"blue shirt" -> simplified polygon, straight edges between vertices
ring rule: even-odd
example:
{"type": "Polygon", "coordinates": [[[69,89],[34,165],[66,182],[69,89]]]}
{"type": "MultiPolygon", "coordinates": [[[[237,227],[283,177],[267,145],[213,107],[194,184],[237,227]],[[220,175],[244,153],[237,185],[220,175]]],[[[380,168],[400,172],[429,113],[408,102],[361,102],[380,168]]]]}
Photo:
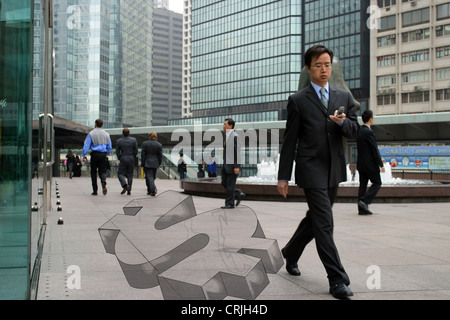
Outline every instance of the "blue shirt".
{"type": "MultiPolygon", "coordinates": [[[[311,84],[315,90],[319,98],[319,101],[322,97],[322,93],[321,95],[320,89],[323,88],[312,82],[311,83],[311,84]]],[[[325,96],[328,101],[329,101],[329,84],[328,81],[324,88],[326,89],[325,96]]]]}
{"type": "Polygon", "coordinates": [[[82,156],[85,157],[90,148],[93,151],[101,152],[105,152],[109,154],[112,148],[112,143],[108,133],[103,130],[104,129],[96,128],[90,132],[86,138],[84,143],[82,156]]]}

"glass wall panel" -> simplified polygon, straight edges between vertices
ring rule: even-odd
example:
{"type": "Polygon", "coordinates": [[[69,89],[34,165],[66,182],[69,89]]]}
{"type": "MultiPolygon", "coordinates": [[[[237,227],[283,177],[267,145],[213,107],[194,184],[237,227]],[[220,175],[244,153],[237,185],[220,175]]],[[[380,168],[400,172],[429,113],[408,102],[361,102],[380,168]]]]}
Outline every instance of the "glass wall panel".
{"type": "Polygon", "coordinates": [[[31,135],[32,129],[31,90],[32,76],[31,72],[32,46],[32,0],[19,0],[11,1],[0,0],[0,299],[29,299],[30,261],[30,212],[31,202],[30,198],[31,190],[31,135]]]}

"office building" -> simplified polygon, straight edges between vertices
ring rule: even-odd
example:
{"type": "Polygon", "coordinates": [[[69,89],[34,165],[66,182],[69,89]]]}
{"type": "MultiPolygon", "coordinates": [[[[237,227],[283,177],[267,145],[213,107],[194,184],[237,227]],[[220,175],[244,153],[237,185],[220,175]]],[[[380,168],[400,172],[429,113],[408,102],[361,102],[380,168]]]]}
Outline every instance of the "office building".
{"type": "Polygon", "coordinates": [[[212,123],[222,122],[226,116],[231,116],[240,122],[273,121],[286,119],[286,101],[288,96],[298,90],[298,84],[303,64],[303,53],[311,46],[319,43],[330,47],[341,62],[346,82],[355,97],[361,104],[361,108],[367,108],[369,97],[369,56],[370,30],[366,27],[367,11],[370,1],[334,1],[326,0],[302,1],[298,0],[284,1],[241,2],[233,0],[212,3],[205,1],[185,1],[184,30],[183,117],[191,116],[191,119],[181,119],[168,122],[172,124],[191,124],[195,122],[212,123]]]}
{"type": "Polygon", "coordinates": [[[369,0],[358,1],[348,0],[306,0],[304,5],[304,52],[310,47],[319,43],[331,48],[341,64],[344,78],[355,99],[361,104],[361,110],[367,109],[370,95],[370,65],[369,61],[370,57],[370,30],[367,26],[367,10],[370,4],[369,0]]]}
{"type": "Polygon", "coordinates": [[[183,76],[182,99],[182,117],[184,118],[191,117],[192,115],[190,104],[191,92],[191,37],[192,33],[191,31],[192,9],[192,5],[191,0],[185,0],[183,4],[184,11],[183,16],[183,76]]]}
{"type": "Polygon", "coordinates": [[[375,17],[379,17],[378,24],[372,29],[371,36],[371,107],[377,115],[428,113],[450,111],[450,14],[450,2],[438,0],[434,1],[408,1],[404,0],[390,1],[370,1],[377,11],[372,12],[375,17]]]}
{"type": "MultiPolygon", "coordinates": [[[[190,87],[190,91],[183,89],[184,99],[189,95],[192,118],[173,120],[171,124],[188,124],[200,119],[204,123],[221,123],[226,116],[232,115],[238,122],[271,121],[282,119],[287,95],[297,90],[301,67],[302,39],[302,1],[248,1],[228,0],[219,2],[201,1],[192,1],[190,9],[191,16],[190,87]]],[[[184,40],[189,32],[184,28],[184,40]]],[[[185,14],[184,25],[188,24],[185,14]]],[[[190,54],[184,50],[184,56],[190,54]]],[[[188,76],[185,71],[184,80],[188,76]]],[[[185,81],[183,85],[190,85],[185,81]]],[[[183,103],[183,108],[188,107],[183,103]]]]}
{"type": "Polygon", "coordinates": [[[152,83],[152,126],[159,126],[167,125],[168,119],[177,118],[181,118],[182,96],[182,15],[164,8],[160,9],[155,7],[153,17],[153,30],[152,83]]]}
{"type": "Polygon", "coordinates": [[[57,0],[53,2],[55,63],[54,78],[54,101],[55,115],[92,127],[97,117],[105,120],[105,127],[146,126],[151,124],[151,107],[152,29],[151,18],[153,14],[153,1],[91,0],[62,1],[57,0]]]}

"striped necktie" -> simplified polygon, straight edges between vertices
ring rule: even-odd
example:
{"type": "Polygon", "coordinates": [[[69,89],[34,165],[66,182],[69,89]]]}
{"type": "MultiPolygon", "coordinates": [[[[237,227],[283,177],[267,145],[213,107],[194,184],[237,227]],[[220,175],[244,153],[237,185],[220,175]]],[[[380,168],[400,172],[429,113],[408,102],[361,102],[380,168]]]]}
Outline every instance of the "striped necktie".
{"type": "Polygon", "coordinates": [[[321,101],[326,110],[328,109],[328,100],[326,98],[325,93],[326,91],[324,87],[323,86],[320,90],[321,94],[321,101]]]}

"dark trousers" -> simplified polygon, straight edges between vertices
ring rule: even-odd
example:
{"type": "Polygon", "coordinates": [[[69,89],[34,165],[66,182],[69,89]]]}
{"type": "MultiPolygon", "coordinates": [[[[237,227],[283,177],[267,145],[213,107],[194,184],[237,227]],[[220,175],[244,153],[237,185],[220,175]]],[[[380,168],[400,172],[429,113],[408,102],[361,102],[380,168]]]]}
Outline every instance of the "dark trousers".
{"type": "Polygon", "coordinates": [[[285,247],[284,252],[286,259],[292,261],[298,261],[300,258],[306,246],[311,240],[315,239],[316,246],[319,257],[323,264],[327,273],[330,286],[331,285],[343,283],[349,285],[350,283],[349,278],[342,265],[340,259],[333,237],[333,230],[334,226],[333,221],[332,206],[337,193],[338,187],[326,189],[304,189],[305,194],[309,209],[304,218],[300,223],[297,229],[292,237],[285,247]]]}
{"type": "Polygon", "coordinates": [[[130,191],[132,186],[133,181],[134,167],[134,156],[125,156],[121,157],[118,169],[118,179],[122,187],[123,188],[128,187],[130,191]]]}
{"type": "Polygon", "coordinates": [[[106,184],[106,154],[107,153],[103,152],[92,151],[91,154],[91,159],[90,163],[91,167],[91,178],[92,182],[93,192],[97,192],[98,190],[97,177],[97,172],[98,170],[98,175],[100,178],[102,184],[106,184]]]}
{"type": "Polygon", "coordinates": [[[376,195],[380,189],[382,184],[380,172],[376,172],[368,173],[362,171],[358,171],[359,173],[359,184],[360,182],[358,193],[358,200],[360,200],[367,204],[371,204],[373,201],[376,195]],[[371,187],[367,191],[367,186],[369,179],[372,183],[371,187]]]}
{"type": "Polygon", "coordinates": [[[156,193],[157,191],[156,184],[155,186],[156,171],[157,169],[156,168],[152,168],[144,167],[145,178],[146,182],[147,190],[148,193],[156,193]]]}
{"type": "Polygon", "coordinates": [[[236,185],[237,175],[233,173],[235,172],[227,173],[225,169],[223,170],[222,171],[222,179],[221,184],[226,190],[225,206],[235,206],[235,198],[240,196],[241,192],[241,190],[237,188],[236,189],[236,185]]]}

